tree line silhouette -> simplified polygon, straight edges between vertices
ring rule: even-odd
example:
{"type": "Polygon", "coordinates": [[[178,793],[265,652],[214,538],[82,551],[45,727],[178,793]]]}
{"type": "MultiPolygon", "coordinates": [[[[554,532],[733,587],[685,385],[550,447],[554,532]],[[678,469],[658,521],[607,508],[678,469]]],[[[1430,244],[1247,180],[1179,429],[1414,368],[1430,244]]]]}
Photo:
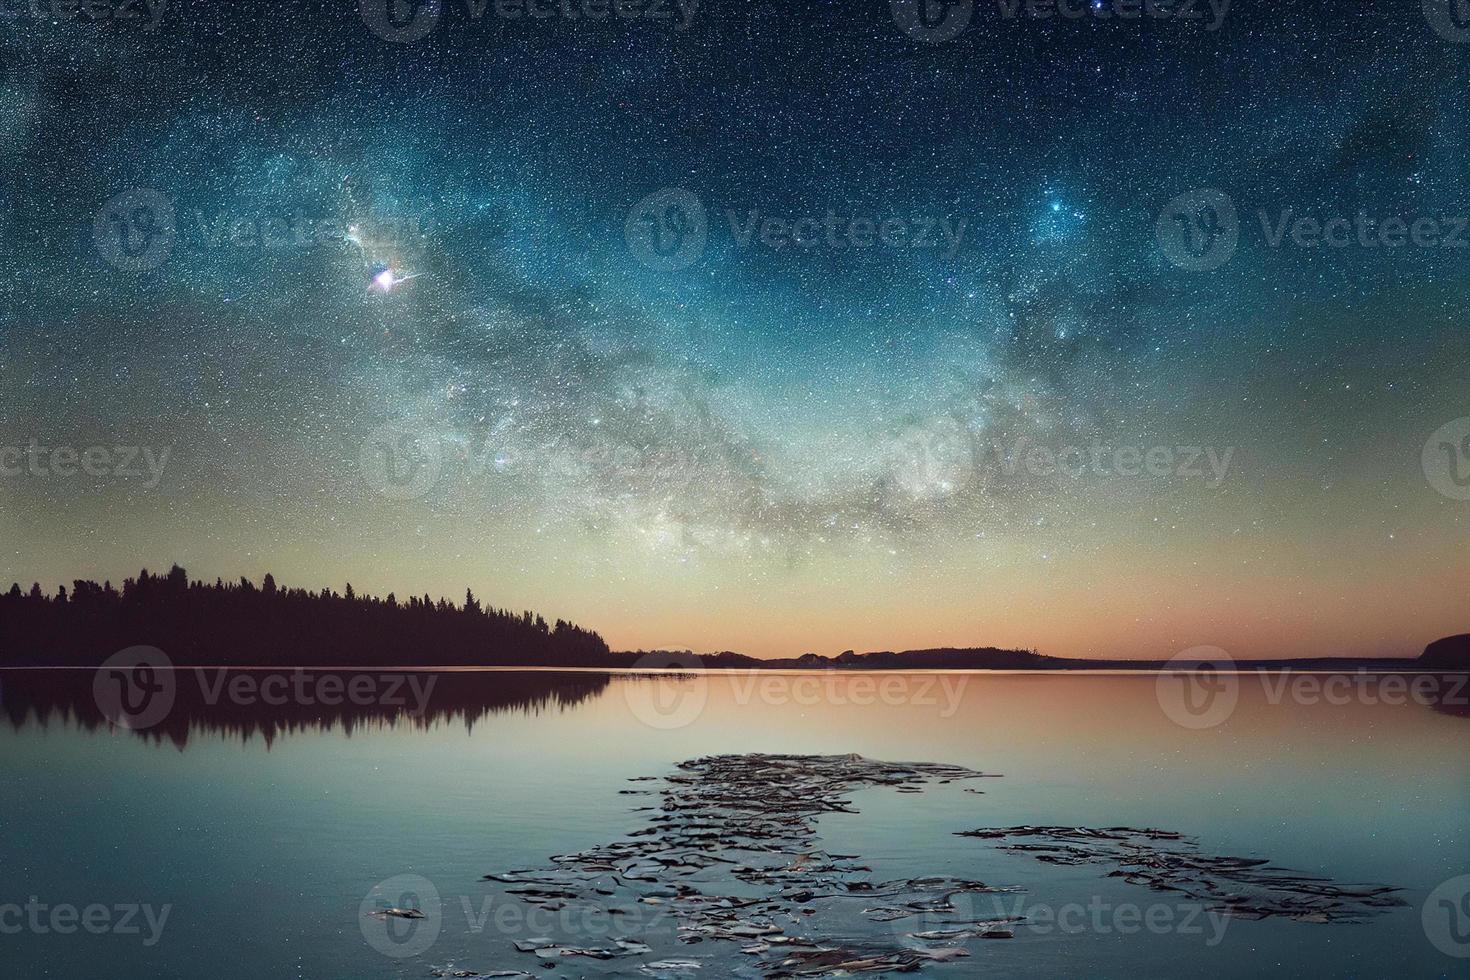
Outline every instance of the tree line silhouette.
{"type": "Polygon", "coordinates": [[[96,666],[120,650],[137,644],[158,647],[177,665],[224,666],[617,666],[628,661],[612,653],[600,635],[560,619],[549,625],[540,615],[484,607],[468,589],[463,606],[425,596],[400,600],[392,593],[382,598],[357,594],[349,583],[343,593],[279,587],[268,573],[259,586],[242,577],[237,583],[190,581],[184,569],[175,564],[165,576],[144,571],[116,587],[80,579],[48,595],[36,584],[24,592],[18,583],[0,597],[0,666],[96,666]]]}

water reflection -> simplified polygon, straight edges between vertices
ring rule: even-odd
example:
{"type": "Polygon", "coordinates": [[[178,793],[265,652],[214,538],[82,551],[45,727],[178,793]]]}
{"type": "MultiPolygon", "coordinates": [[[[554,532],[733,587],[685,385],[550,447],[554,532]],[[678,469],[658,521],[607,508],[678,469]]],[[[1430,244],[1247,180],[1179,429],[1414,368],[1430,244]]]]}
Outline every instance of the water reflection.
{"type": "MultiPolygon", "coordinates": [[[[172,672],[177,696],[159,723],[130,737],[96,701],[93,671],[0,671],[0,743],[0,785],[7,786],[1,901],[89,904],[135,901],[175,907],[164,941],[151,948],[118,936],[23,936],[5,947],[10,976],[91,976],[104,961],[115,976],[410,978],[436,970],[536,969],[537,936],[578,948],[618,950],[608,962],[584,956],[561,964],[568,975],[644,975],[617,939],[647,940],[650,960],[700,960],[704,976],[757,975],[760,960],[719,942],[681,943],[676,925],[725,926],[680,916],[679,889],[796,905],[808,938],[878,944],[902,961],[923,931],[970,929],[984,918],[1027,915],[1006,943],[976,936],[966,963],[928,967],[931,975],[1073,976],[1438,976],[1445,960],[1420,927],[1427,896],[1464,876],[1470,818],[1466,723],[1446,713],[1465,692],[1445,685],[1436,704],[1416,698],[1402,680],[1230,674],[1224,709],[1202,699],[1225,679],[1204,678],[1184,717],[1172,698],[1186,688],[1149,674],[843,674],[711,672],[653,676],[597,671],[309,672],[313,702],[262,703],[294,678],[292,671],[172,672]],[[1173,885],[1180,861],[1218,876],[1223,857],[1265,859],[1318,885],[1391,884],[1411,907],[1376,910],[1361,921],[1231,917],[1227,929],[1197,915],[1201,899],[1151,884],[1173,885]],[[431,884],[442,899],[433,948],[400,960],[372,942],[361,902],[410,907],[387,884],[411,875],[431,884]],[[882,767],[959,766],[998,777],[911,786],[855,783],[832,798],[825,775],[870,771],[858,756],[882,767]],[[902,883],[892,896],[799,902],[803,877],[826,876],[832,863],[869,867],[853,879],[902,883]],[[877,921],[862,910],[928,900],[937,875],[1025,891],[957,894],[959,914],[925,905],[920,916],[877,921]],[[636,874],[605,894],[564,857],[627,858],[636,874]],[[572,872],[592,892],[576,902],[550,893],[560,882],[521,880],[529,874],[572,872]],[[1129,848],[1125,867],[1109,827],[1186,836],[1129,848]],[[766,776],[755,755],[802,757],[799,771],[766,776]],[[1163,925],[1124,934],[1121,916],[1156,912],[1163,925]],[[736,857],[744,871],[724,862],[739,840],[776,849],[736,857]],[[1057,926],[1062,910],[1085,910],[1079,932],[1057,926]],[[648,887],[669,892],[647,905],[631,893],[648,887]],[[378,700],[353,701],[353,681],[378,700]],[[166,741],[190,751],[151,751],[166,741]]],[[[1242,891],[1232,864],[1221,889],[1242,891]]]]}
{"type": "Polygon", "coordinates": [[[1433,675],[1437,682],[1431,693],[1430,703],[1436,712],[1463,718],[1470,718],[1470,677],[1463,673],[1456,674],[1433,675]]]}
{"type": "Polygon", "coordinates": [[[210,668],[161,671],[150,681],[167,704],[156,703],[141,725],[119,724],[110,684],[130,682],[101,676],[92,670],[18,669],[0,672],[0,709],[17,732],[32,726],[44,729],[54,725],[88,731],[125,731],[159,744],[169,742],[182,750],[198,734],[225,735],[248,741],[259,735],[268,747],[280,736],[306,732],[350,734],[405,725],[421,730],[462,722],[467,733],[488,716],[505,713],[535,714],[574,707],[600,694],[610,683],[610,674],[595,672],[493,671],[438,671],[434,672],[225,670],[210,668]]]}
{"type": "MultiPolygon", "coordinates": [[[[749,734],[752,716],[763,718],[763,730],[818,730],[890,741],[922,730],[940,745],[967,746],[984,731],[993,743],[996,729],[1093,748],[1167,745],[1228,728],[1238,751],[1242,743],[1272,743],[1289,728],[1350,738],[1367,720],[1393,713],[1406,725],[1413,714],[1470,717],[1470,686],[1464,675],[1343,675],[1340,692],[1321,676],[1241,673],[1227,678],[1232,697],[1203,716],[1203,724],[1182,716],[1156,674],[997,673],[641,672],[485,669],[423,671],[160,668],[142,675],[80,669],[28,668],[0,670],[0,710],[15,732],[58,725],[83,731],[120,731],[183,749],[198,734],[262,739],[268,748],[282,735],[408,728],[424,731],[459,723],[467,734],[490,715],[593,709],[579,725],[621,731],[629,722],[650,733],[716,728],[749,734]]],[[[1213,753],[1220,747],[1205,743],[1195,750],[1213,753]]]]}

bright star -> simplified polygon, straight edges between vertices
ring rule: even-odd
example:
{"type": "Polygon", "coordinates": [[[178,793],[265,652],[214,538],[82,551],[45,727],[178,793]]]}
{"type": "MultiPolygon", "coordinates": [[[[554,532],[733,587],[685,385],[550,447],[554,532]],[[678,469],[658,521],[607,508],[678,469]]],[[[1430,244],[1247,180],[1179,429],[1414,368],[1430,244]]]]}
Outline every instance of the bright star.
{"type": "Polygon", "coordinates": [[[419,277],[423,273],[417,273],[400,276],[390,267],[384,269],[373,277],[369,289],[387,293],[391,291],[395,286],[419,277]]]}

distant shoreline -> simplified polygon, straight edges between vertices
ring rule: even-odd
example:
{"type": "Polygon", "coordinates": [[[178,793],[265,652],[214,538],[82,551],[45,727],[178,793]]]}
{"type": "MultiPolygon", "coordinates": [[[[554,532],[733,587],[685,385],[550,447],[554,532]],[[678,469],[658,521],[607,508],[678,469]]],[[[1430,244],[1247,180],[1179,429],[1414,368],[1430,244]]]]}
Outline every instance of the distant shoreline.
{"type": "Polygon", "coordinates": [[[79,580],[49,596],[34,582],[28,591],[16,583],[0,595],[0,666],[98,668],[127,653],[147,649],[146,661],[156,667],[186,665],[204,668],[338,670],[562,669],[637,673],[702,670],[828,672],[1153,672],[1176,670],[1404,673],[1445,668],[1470,669],[1470,633],[1434,641],[1420,657],[1310,657],[1237,660],[1215,647],[1196,647],[1168,660],[1088,659],[1045,655],[1036,650],[981,647],[891,650],[763,659],[729,651],[698,654],[688,650],[614,651],[597,632],[564,620],[483,605],[468,589],[462,605],[426,596],[358,595],[349,582],[342,592],[280,587],[269,573],[260,581],[191,581],[183,568],[174,564],[165,576],[142,571],[115,589],[111,583],[79,580]],[[402,664],[407,651],[435,663],[402,664]]]}
{"type": "MultiPolygon", "coordinates": [[[[853,675],[904,674],[928,674],[1069,675],[1120,676],[1188,670],[1188,665],[1151,662],[1138,667],[1010,668],[969,667],[939,668],[892,667],[888,668],[849,668],[651,667],[599,666],[367,664],[355,665],[273,665],[177,664],[161,669],[179,671],[258,671],[446,673],[588,673],[639,676],[662,673],[711,675],[757,673],[796,675],[835,673],[853,675]]],[[[1255,673],[1291,673],[1332,675],[1346,672],[1388,676],[1406,673],[1463,673],[1470,668],[1427,665],[1416,659],[1335,661],[1332,666],[1317,665],[1304,669],[1296,664],[1309,662],[1241,662],[1228,669],[1215,669],[1220,675],[1247,675],[1255,673]]],[[[0,666],[0,672],[41,671],[97,671],[98,666],[70,665],[0,666]]]]}
{"type": "Polygon", "coordinates": [[[1156,672],[1209,667],[1221,673],[1246,673],[1262,671],[1284,671],[1338,673],[1345,671],[1365,671],[1387,673],[1419,672],[1443,664],[1431,664],[1425,657],[1382,658],[1325,657],[1236,660],[1228,658],[1176,658],[1168,660],[1098,660],[1044,656],[1039,654],[986,648],[973,650],[927,650],[844,655],[838,659],[813,656],[764,660],[733,654],[702,655],[676,652],[619,654],[643,660],[642,670],[677,670],[680,664],[700,670],[825,672],[830,671],[876,673],[899,671],[911,672],[1104,673],[1156,672]]]}

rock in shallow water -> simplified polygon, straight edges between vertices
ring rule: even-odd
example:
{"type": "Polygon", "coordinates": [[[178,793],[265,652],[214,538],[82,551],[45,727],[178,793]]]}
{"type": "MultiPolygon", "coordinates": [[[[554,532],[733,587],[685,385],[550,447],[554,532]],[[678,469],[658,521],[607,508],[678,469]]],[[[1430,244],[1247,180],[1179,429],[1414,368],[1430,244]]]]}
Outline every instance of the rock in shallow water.
{"type": "Polygon", "coordinates": [[[958,832],[958,836],[997,840],[1024,840],[1029,842],[1000,845],[1002,850],[1025,853],[1042,862],[1061,865],[1114,865],[1108,875],[1157,890],[1176,892],[1202,903],[1207,910],[1240,918],[1284,917],[1304,922],[1321,923],[1360,920],[1378,912],[1407,904],[1395,894],[1401,889],[1380,885],[1337,885],[1326,879],[1271,866],[1267,859],[1204,855],[1194,841],[1179,833],[1154,829],[1021,826],[958,832]]]}
{"type": "MultiPolygon", "coordinates": [[[[566,956],[608,961],[605,972],[666,978],[687,977],[708,966],[712,974],[784,978],[906,972],[972,955],[966,941],[1010,939],[1025,916],[966,917],[953,901],[959,895],[1020,890],[944,875],[877,881],[858,855],[827,852],[817,833],[817,820],[827,813],[852,814],[851,792],[873,786],[907,792],[988,775],[958,766],[874,761],[855,755],[828,756],[751,754],[710,756],[680,763],[658,792],[658,806],[637,808],[647,822],[623,838],[551,859],[552,867],[487,874],[522,902],[561,914],[608,916],[621,935],[638,934],[652,943],[661,926],[684,945],[714,944],[712,954],[674,958],[641,941],[623,938],[595,945],[570,945],[545,937],[516,942],[517,949],[538,956],[548,968],[566,956]]],[[[1124,828],[1012,827],[961,832],[961,836],[1023,841],[1001,845],[1055,864],[1114,863],[1113,875],[1154,888],[1177,891],[1239,917],[1286,916],[1311,923],[1349,919],[1402,903],[1384,886],[1340,886],[1266,866],[1265,860],[1201,856],[1190,839],[1172,831],[1124,828]]]]}
{"type": "MultiPolygon", "coordinates": [[[[900,928],[861,930],[861,921],[889,921],[954,910],[955,894],[1011,891],[978,881],[941,876],[877,882],[857,855],[832,854],[821,845],[816,822],[825,813],[854,813],[851,792],[871,786],[920,792],[926,785],[978,778],[984,774],[963,767],[930,763],[883,762],[856,756],[750,755],[710,756],[681,763],[665,782],[648,823],[618,840],[552,859],[554,868],[492,874],[484,877],[512,885],[508,891],[521,900],[546,909],[566,901],[600,907],[612,897],[660,910],[682,944],[714,943],[746,962],[754,956],[761,976],[810,976],[914,970],[924,964],[966,956],[966,949],[943,939],[939,948],[927,948],[932,941],[910,941],[900,928]],[[742,885],[742,894],[719,894],[734,884],[742,885]],[[845,922],[839,933],[831,920],[845,922]]],[[[700,962],[665,958],[642,968],[651,975],[682,975],[700,962]]],[[[520,943],[517,947],[547,959],[553,944],[520,943]]],[[[979,926],[966,935],[979,935],[987,929],[979,926]]]]}
{"type": "Polygon", "coordinates": [[[425,913],[417,909],[387,908],[367,913],[367,916],[380,919],[397,918],[414,920],[426,918],[425,913]]]}

